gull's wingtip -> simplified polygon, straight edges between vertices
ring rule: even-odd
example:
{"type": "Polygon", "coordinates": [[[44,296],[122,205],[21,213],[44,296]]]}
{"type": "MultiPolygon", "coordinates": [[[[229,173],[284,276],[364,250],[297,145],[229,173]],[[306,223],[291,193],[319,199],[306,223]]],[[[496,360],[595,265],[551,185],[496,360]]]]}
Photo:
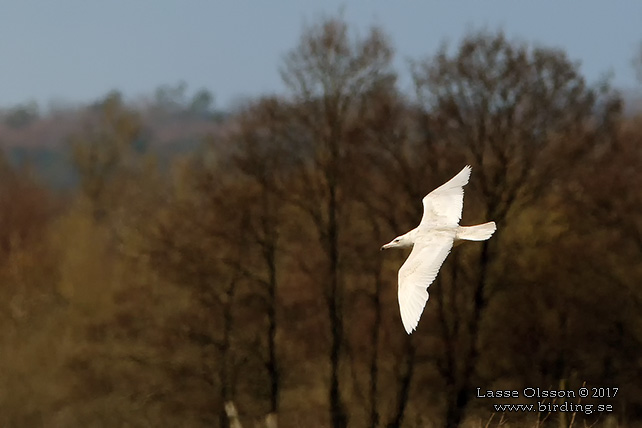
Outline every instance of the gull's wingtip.
{"type": "Polygon", "coordinates": [[[416,330],[418,323],[418,321],[414,323],[410,322],[406,322],[406,321],[402,319],[402,322],[405,330],[408,335],[410,335],[416,330]]]}
{"type": "Polygon", "coordinates": [[[468,182],[471,174],[472,168],[470,165],[465,165],[461,171],[441,187],[448,188],[457,187],[461,186],[461,187],[465,186],[468,182]]]}

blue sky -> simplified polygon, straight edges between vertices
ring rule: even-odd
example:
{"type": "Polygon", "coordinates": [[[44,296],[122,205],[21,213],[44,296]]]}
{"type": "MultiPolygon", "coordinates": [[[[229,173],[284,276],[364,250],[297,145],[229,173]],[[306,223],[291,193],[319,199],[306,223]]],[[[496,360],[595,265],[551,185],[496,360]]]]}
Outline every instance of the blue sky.
{"type": "MultiPolygon", "coordinates": [[[[443,41],[455,43],[469,30],[501,28],[512,38],[565,49],[572,59],[581,61],[584,74],[593,82],[608,72],[614,73],[614,84],[621,88],[638,90],[642,85],[636,81],[631,61],[642,40],[642,2],[631,0],[609,1],[568,1],[460,0],[455,2],[418,0],[392,1],[377,0],[345,1],[276,0],[272,1],[203,0],[167,1],[117,0],[103,1],[58,0],[2,2],[0,17],[0,107],[34,100],[45,106],[51,101],[90,102],[116,88],[130,98],[151,93],[158,85],[186,82],[191,92],[204,86],[215,95],[217,107],[226,107],[246,97],[284,90],[277,71],[284,53],[295,46],[305,24],[340,11],[356,32],[364,33],[371,24],[380,25],[390,37],[397,50],[396,63],[402,76],[407,74],[406,59],[425,57],[434,53],[443,41]]],[[[401,86],[408,86],[408,78],[401,78],[401,86]]]]}

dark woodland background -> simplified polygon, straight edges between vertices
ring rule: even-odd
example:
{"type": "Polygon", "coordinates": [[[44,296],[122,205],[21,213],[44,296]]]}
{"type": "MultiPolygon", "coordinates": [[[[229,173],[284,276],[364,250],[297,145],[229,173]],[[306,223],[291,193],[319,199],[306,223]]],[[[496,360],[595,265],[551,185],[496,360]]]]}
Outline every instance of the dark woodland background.
{"type": "MultiPolygon", "coordinates": [[[[306,28],[281,65],[285,93],[248,100],[228,112],[216,109],[213,95],[204,89],[190,95],[185,84],[163,86],[147,99],[127,101],[116,91],[88,106],[60,106],[44,111],[32,103],[0,111],[0,226],[0,425],[6,427],[276,427],[345,427],[642,426],[642,120],[607,82],[588,83],[564,51],[508,39],[500,32],[475,32],[432,56],[413,61],[403,73],[411,73],[415,89],[409,94],[398,89],[391,42],[379,28],[357,36],[341,18],[328,18],[306,28]],[[408,337],[402,327],[396,297],[396,274],[407,253],[402,251],[379,252],[379,246],[419,223],[422,197],[468,164],[474,167],[465,200],[462,225],[494,220],[499,229],[490,241],[456,246],[442,268],[416,333],[408,337]],[[493,413],[492,400],[475,398],[476,389],[576,389],[583,385],[620,388],[615,398],[590,402],[614,405],[614,413],[493,413]],[[239,419],[226,415],[225,402],[235,406],[239,419]]],[[[500,399],[501,404],[538,401],[500,399]]]]}

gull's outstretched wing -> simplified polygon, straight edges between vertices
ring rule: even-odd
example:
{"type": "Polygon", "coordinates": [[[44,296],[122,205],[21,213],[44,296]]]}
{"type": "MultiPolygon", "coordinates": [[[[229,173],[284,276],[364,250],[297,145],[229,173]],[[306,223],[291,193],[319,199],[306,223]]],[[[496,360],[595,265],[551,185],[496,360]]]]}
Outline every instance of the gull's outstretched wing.
{"type": "Polygon", "coordinates": [[[453,237],[446,234],[433,234],[421,238],[420,242],[416,242],[409,256],[400,269],[398,275],[398,298],[402,321],[406,331],[409,335],[416,328],[429,296],[427,289],[435,279],[441,266],[449,253],[453,245],[453,237]]]}
{"type": "Polygon", "coordinates": [[[424,197],[422,201],[424,210],[420,225],[427,224],[435,224],[447,226],[456,226],[460,222],[463,206],[463,186],[467,184],[471,173],[471,166],[465,166],[456,176],[424,197]]]}

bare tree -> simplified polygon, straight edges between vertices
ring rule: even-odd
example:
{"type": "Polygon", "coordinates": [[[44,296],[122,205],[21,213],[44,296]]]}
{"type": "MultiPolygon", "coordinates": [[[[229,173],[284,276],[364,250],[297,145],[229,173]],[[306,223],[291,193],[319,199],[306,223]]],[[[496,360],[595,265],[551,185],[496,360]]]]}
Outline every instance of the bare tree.
{"type": "MultiPolygon", "coordinates": [[[[355,137],[364,142],[360,151],[361,161],[353,169],[353,174],[358,174],[361,185],[355,191],[355,197],[364,208],[360,216],[370,221],[372,239],[367,241],[371,246],[373,240],[380,244],[389,240],[396,232],[413,223],[420,216],[419,212],[423,178],[432,170],[427,164],[435,157],[426,155],[422,148],[412,146],[411,127],[413,114],[412,110],[397,92],[389,88],[377,92],[364,110],[360,131],[355,137]]],[[[416,351],[412,338],[404,335],[398,314],[386,323],[383,318],[383,305],[394,303],[393,308],[397,308],[396,302],[385,299],[384,289],[389,286],[396,292],[396,269],[392,272],[384,267],[381,255],[362,258],[360,270],[373,280],[369,287],[374,315],[371,336],[372,355],[369,364],[369,414],[371,427],[385,426],[390,428],[402,426],[410,399],[410,391],[415,371],[416,351]],[[385,358],[394,358],[394,386],[386,390],[380,387],[380,365],[385,362],[385,358]],[[394,331],[403,338],[394,348],[397,352],[390,355],[379,349],[383,342],[383,348],[389,350],[391,343],[382,341],[382,329],[391,324],[394,331]],[[379,407],[382,400],[396,400],[389,415],[382,415],[379,407]]],[[[355,254],[368,254],[368,248],[359,248],[355,254]]]]}
{"type": "Polygon", "coordinates": [[[277,340],[278,325],[277,321],[281,240],[281,229],[284,222],[284,206],[285,202],[283,184],[289,172],[288,163],[290,157],[282,129],[284,122],[283,114],[284,110],[278,100],[267,98],[255,103],[237,117],[235,126],[228,137],[236,149],[233,155],[234,165],[247,181],[250,203],[240,209],[246,211],[249,219],[249,234],[246,246],[248,252],[251,246],[257,248],[261,262],[257,270],[245,266],[243,272],[260,286],[258,294],[262,300],[267,316],[265,369],[268,371],[270,412],[275,417],[278,412],[280,395],[281,371],[278,357],[277,340]]]}
{"type": "Polygon", "coordinates": [[[498,232],[493,239],[482,244],[476,280],[468,291],[473,303],[463,322],[448,318],[463,316],[460,312],[448,311],[449,315],[443,314],[441,328],[458,325],[461,330],[443,335],[451,341],[454,335],[466,338],[465,346],[458,349],[446,343],[446,361],[462,361],[461,365],[446,364],[440,366],[448,383],[446,425],[453,428],[459,425],[471,396],[471,388],[480,351],[479,334],[483,314],[494,291],[490,274],[492,258],[501,243],[502,226],[516,204],[526,204],[539,195],[555,180],[571,172],[567,159],[583,159],[608,142],[612,124],[619,110],[619,100],[614,97],[607,86],[589,87],[576,67],[561,51],[543,48],[533,48],[507,40],[503,34],[478,33],[467,36],[453,55],[445,47],[432,59],[414,66],[414,76],[419,101],[424,108],[434,136],[446,142],[451,149],[464,154],[474,164],[475,179],[470,186],[474,188],[478,182],[482,197],[483,216],[498,222],[498,232]]]}
{"type": "Polygon", "coordinates": [[[346,23],[339,19],[327,19],[305,31],[297,47],[286,56],[282,76],[299,106],[292,112],[309,159],[302,159],[300,186],[292,202],[313,221],[327,263],[322,282],[330,326],[330,376],[329,399],[332,427],[343,428],[348,425],[348,414],[342,394],[340,367],[344,342],[344,300],[342,264],[342,227],[349,205],[346,195],[350,188],[350,152],[349,128],[357,122],[360,107],[366,102],[368,94],[380,87],[395,82],[390,67],[392,51],[380,30],[372,29],[366,37],[350,40],[346,23]]]}

